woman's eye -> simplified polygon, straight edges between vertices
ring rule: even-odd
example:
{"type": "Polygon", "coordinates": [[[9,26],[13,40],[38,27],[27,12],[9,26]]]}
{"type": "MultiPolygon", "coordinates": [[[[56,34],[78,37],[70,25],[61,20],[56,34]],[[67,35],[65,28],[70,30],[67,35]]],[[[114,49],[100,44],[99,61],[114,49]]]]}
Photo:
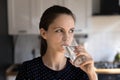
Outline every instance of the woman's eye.
{"type": "Polygon", "coordinates": [[[59,30],[54,31],[56,32],[63,32],[63,31],[59,29],[59,30]]]}
{"type": "Polygon", "coordinates": [[[70,29],[70,33],[73,33],[74,32],[73,28],[71,31],[70,29]]]}

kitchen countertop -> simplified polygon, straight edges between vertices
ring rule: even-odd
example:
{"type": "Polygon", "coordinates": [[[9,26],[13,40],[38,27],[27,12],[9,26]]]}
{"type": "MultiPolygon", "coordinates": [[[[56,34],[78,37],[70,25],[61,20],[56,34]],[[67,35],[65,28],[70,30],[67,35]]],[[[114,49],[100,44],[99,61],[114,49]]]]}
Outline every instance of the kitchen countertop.
{"type": "Polygon", "coordinates": [[[103,69],[97,68],[96,71],[96,73],[101,74],[120,74],[120,68],[107,69],[103,69]]]}
{"type": "Polygon", "coordinates": [[[14,64],[10,66],[6,71],[6,76],[16,76],[18,72],[19,66],[22,64],[14,64]]]}

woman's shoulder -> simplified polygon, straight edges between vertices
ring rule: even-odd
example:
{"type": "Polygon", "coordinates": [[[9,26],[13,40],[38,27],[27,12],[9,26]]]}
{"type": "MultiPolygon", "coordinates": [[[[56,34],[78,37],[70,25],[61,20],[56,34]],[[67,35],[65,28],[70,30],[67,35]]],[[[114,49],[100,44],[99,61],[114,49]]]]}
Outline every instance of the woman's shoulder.
{"type": "Polygon", "coordinates": [[[42,63],[41,62],[41,57],[36,57],[38,58],[34,58],[34,59],[23,62],[21,66],[20,65],[19,70],[16,80],[20,79],[18,80],[24,80],[22,79],[29,80],[25,78],[29,78],[27,77],[32,78],[30,77],[37,73],[40,73],[38,72],[40,69],[40,67],[42,63]],[[39,67],[38,68],[38,66],[39,66],[39,67]]]}
{"type": "Polygon", "coordinates": [[[42,57],[39,57],[35,58],[31,60],[26,61],[22,63],[22,66],[26,66],[26,67],[30,66],[34,66],[39,65],[42,63],[41,58],[42,57]]]}

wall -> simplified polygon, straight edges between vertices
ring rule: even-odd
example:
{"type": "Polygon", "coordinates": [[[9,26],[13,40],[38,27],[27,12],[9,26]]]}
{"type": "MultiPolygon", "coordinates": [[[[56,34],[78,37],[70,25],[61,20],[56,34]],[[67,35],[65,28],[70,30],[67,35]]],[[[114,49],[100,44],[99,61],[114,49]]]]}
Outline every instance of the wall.
{"type": "Polygon", "coordinates": [[[8,35],[8,31],[7,16],[7,0],[0,0],[0,80],[5,80],[5,72],[7,67],[11,64],[13,64],[13,60],[14,48],[13,41],[13,37],[8,35]]]}
{"type": "Polygon", "coordinates": [[[41,56],[40,55],[40,46],[39,48],[40,44],[40,41],[38,36],[36,35],[21,35],[19,36],[14,36],[15,51],[14,59],[14,63],[21,63],[25,61],[33,59],[35,57],[41,56]],[[35,49],[35,55],[32,54],[32,50],[35,49]]]}
{"type": "Polygon", "coordinates": [[[95,35],[90,35],[90,37],[88,41],[88,47],[89,47],[88,51],[93,57],[95,61],[113,61],[114,60],[114,56],[116,55],[118,47],[120,46],[120,41],[119,43],[120,39],[119,35],[120,33],[118,33],[106,32],[108,33],[104,32],[103,33],[93,34],[95,35]]]}
{"type": "Polygon", "coordinates": [[[95,61],[112,61],[114,60],[114,56],[115,56],[119,48],[119,52],[120,50],[120,35],[119,37],[120,31],[120,16],[95,16],[93,17],[92,18],[92,28],[95,28],[93,29],[92,29],[89,35],[89,39],[87,41],[87,48],[89,53],[91,54],[95,61]]]}
{"type": "Polygon", "coordinates": [[[0,35],[0,66],[8,65],[13,63],[13,57],[14,51],[13,53],[14,48],[13,41],[11,36],[4,35],[0,35]]]}
{"type": "Polygon", "coordinates": [[[8,30],[7,24],[8,26],[7,21],[7,0],[0,0],[0,34],[7,34],[8,33],[7,28],[8,30]]]}
{"type": "Polygon", "coordinates": [[[13,62],[13,56],[14,52],[13,54],[13,49],[14,45],[13,44],[13,40],[12,36],[10,36],[8,35],[8,31],[7,16],[7,0],[0,0],[0,66],[9,65],[7,64],[12,64],[13,62]]]}

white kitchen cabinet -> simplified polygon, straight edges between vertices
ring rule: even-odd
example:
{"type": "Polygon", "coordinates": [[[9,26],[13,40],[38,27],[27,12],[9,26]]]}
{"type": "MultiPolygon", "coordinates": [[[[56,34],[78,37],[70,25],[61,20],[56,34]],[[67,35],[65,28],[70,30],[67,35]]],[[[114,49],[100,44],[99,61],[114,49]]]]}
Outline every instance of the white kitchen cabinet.
{"type": "Polygon", "coordinates": [[[38,8],[36,4],[40,2],[39,0],[8,0],[8,18],[9,30],[9,34],[12,35],[28,34],[37,34],[39,33],[38,24],[39,20],[38,16],[41,15],[38,13],[40,13],[37,8],[38,8]]]}
{"type": "Polygon", "coordinates": [[[89,26],[88,23],[91,16],[91,0],[74,0],[76,1],[72,0],[8,0],[8,18],[9,30],[9,34],[12,35],[30,34],[35,34],[39,35],[39,24],[40,18],[45,9],[46,9],[51,6],[54,5],[60,5],[65,6],[71,9],[73,13],[74,13],[76,17],[76,22],[77,20],[76,24],[78,32],[76,33],[78,33],[81,28],[84,29],[82,28],[87,28],[89,26]]]}
{"type": "Polygon", "coordinates": [[[12,35],[30,34],[35,34],[39,35],[39,23],[41,15],[45,9],[51,6],[51,5],[60,4],[61,4],[61,1],[59,0],[8,0],[8,18],[9,30],[9,34],[12,35]]]}

